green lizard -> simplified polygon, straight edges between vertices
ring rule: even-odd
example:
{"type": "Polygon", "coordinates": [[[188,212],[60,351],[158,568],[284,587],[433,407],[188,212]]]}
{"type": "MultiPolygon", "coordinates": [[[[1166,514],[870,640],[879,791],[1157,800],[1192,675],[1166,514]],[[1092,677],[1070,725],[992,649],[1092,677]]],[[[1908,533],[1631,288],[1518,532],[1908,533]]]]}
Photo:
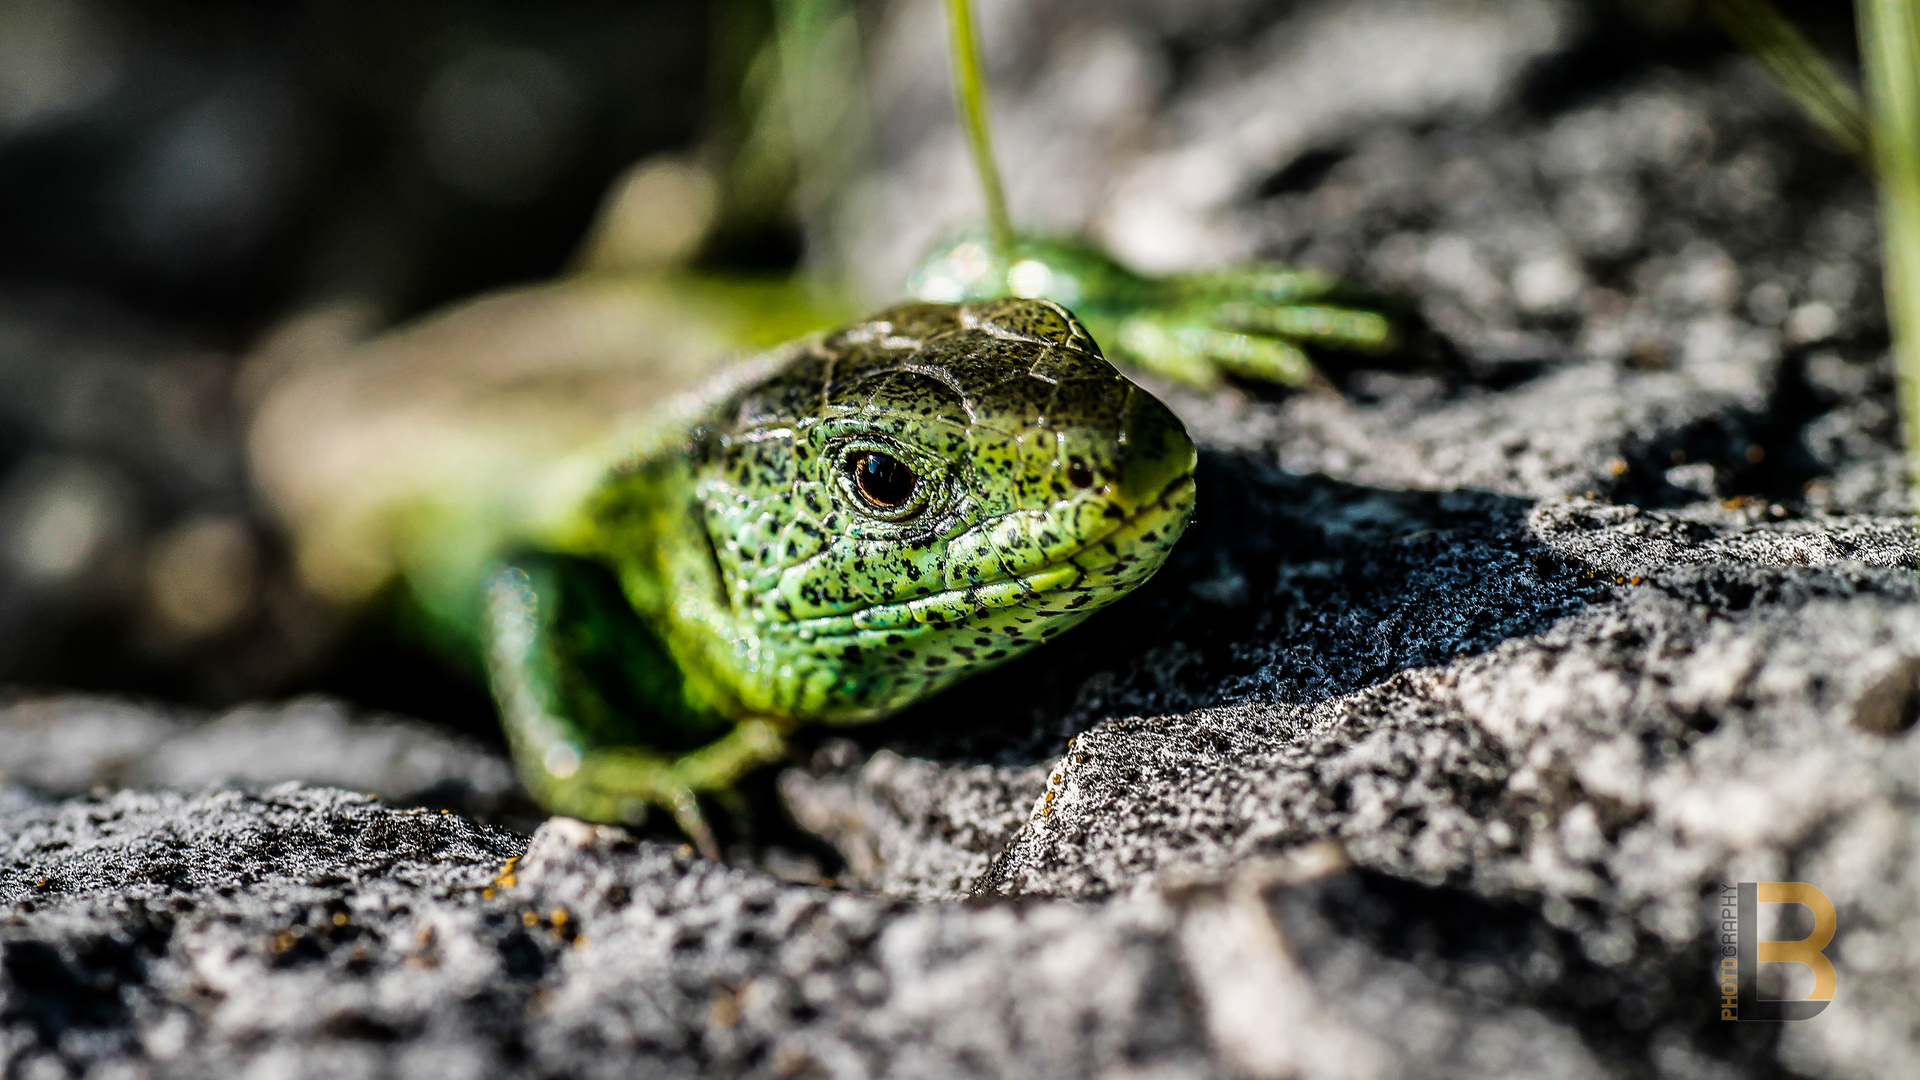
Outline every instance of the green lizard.
{"type": "Polygon", "coordinates": [[[303,578],[326,598],[356,604],[397,578],[444,635],[482,659],[518,767],[529,789],[547,809],[597,821],[635,821],[659,806],[710,856],[717,850],[698,797],[724,796],[745,772],[776,759],[796,725],[871,722],[1055,636],[1153,575],[1181,534],[1194,504],[1194,444],[1171,411],[1107,362],[1090,326],[1132,364],[1200,385],[1227,373],[1298,384],[1309,374],[1296,340],[1377,348],[1390,334],[1379,315],[1327,304],[1331,281],[1269,268],[1166,278],[1141,277],[1083,244],[1010,236],[963,239],[935,256],[911,283],[921,298],[824,331],[847,313],[791,281],[732,281],[680,271],[600,272],[481,298],[279,379],[256,412],[252,438],[254,474],[292,532],[303,578]]]}

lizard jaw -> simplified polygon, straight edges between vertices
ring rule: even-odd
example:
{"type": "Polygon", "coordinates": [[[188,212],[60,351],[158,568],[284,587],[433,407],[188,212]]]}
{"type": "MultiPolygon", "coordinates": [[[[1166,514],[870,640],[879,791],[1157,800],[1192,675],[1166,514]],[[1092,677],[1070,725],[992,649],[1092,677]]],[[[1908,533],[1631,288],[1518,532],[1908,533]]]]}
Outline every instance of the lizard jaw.
{"type": "Polygon", "coordinates": [[[791,624],[803,638],[828,638],[928,625],[951,625],[987,611],[1025,604],[1041,616],[1084,616],[1155,573],[1185,527],[1194,505],[1194,477],[1189,470],[1170,479],[1155,497],[1137,506],[1110,530],[1038,568],[944,590],[910,600],[872,605],[857,611],[796,620],[791,624]]]}

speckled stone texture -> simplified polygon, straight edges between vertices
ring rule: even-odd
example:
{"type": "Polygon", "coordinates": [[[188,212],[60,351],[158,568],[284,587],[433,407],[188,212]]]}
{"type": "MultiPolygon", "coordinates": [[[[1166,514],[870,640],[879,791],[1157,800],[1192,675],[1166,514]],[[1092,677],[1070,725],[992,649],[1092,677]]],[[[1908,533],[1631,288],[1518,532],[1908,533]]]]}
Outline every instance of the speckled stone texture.
{"type": "Polygon", "coordinates": [[[497,752],[423,724],[385,716],[356,716],[341,702],[314,697],[275,706],[244,706],[213,718],[110,699],[68,696],[20,699],[0,707],[0,780],[50,795],[81,794],[97,786],[190,789],[236,784],[262,786],[289,780],[336,786],[410,804],[430,805],[495,818],[531,811],[509,765],[497,752]]]}
{"type": "Polygon", "coordinates": [[[499,1077],[503,1076],[881,1075],[907,1077],[1011,1073],[1041,1076],[1206,1075],[1206,1050],[1177,976],[1178,957],[1163,905],[916,906],[779,882],[561,818],[526,839],[445,813],[385,808],[364,796],[287,785],[252,793],[121,795],[49,806],[14,795],[0,812],[8,842],[0,882],[0,1048],[15,1076],[65,1075],[67,1061],[107,1075],[499,1077]]]}
{"type": "MultiPolygon", "coordinates": [[[[0,713],[0,1074],[39,1077],[707,1076],[1232,1078],[1881,1077],[1920,1074],[1920,743],[1920,608],[1877,279],[1872,188],[1761,77],[1704,31],[1678,40],[1587,6],[1448,2],[1107,4],[1033,0],[981,5],[1014,212],[1049,228],[1090,231],[1144,266],[1201,265],[1257,254],[1328,267],[1404,299],[1414,348],[1396,363],[1322,357],[1329,390],[1164,392],[1202,444],[1197,521],[1156,580],[1054,644],[881,725],[815,734],[758,791],[783,824],[715,866],[673,844],[557,819],[533,828],[497,755],[422,727],[314,701],[208,719],[97,699],[23,699],[0,713]],[[1714,975],[1721,882],[1799,880],[1837,905],[1837,997],[1820,1017],[1787,1026],[1719,1022],[1714,975]]],[[[896,4],[877,25],[881,172],[851,212],[847,241],[883,291],[930,236],[975,212],[939,59],[937,9],[896,4]]],[[[1768,994],[1804,994],[1805,973],[1769,969],[1768,994]]],[[[1782,914],[1763,921],[1783,939],[1809,928],[1782,914]]]]}

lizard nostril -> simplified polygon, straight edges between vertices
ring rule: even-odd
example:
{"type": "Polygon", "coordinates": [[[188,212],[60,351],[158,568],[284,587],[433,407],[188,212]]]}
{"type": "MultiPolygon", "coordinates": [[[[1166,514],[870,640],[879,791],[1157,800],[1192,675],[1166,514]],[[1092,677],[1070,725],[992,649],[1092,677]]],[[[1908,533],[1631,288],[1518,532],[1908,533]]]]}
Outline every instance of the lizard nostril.
{"type": "Polygon", "coordinates": [[[1125,501],[1135,505],[1158,497],[1171,481],[1194,470],[1196,449],[1179,419],[1158,400],[1143,392],[1130,394],[1123,420],[1122,441],[1126,448],[1118,472],[1118,494],[1125,501]]]}
{"type": "Polygon", "coordinates": [[[1082,489],[1090,488],[1094,482],[1094,477],[1091,469],[1084,460],[1076,456],[1070,459],[1067,471],[1068,480],[1076,487],[1082,489]]]}

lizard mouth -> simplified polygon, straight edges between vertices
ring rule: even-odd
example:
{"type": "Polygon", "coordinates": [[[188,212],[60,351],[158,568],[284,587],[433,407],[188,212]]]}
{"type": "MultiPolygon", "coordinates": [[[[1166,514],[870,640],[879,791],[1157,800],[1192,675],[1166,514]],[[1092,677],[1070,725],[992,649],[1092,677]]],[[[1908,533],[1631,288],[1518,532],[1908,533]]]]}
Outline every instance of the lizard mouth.
{"type": "Polygon", "coordinates": [[[990,610],[1028,604],[1044,615],[1088,613],[1154,574],[1182,532],[1194,505],[1194,476],[1189,470],[1168,481],[1156,496],[1127,512],[1113,527],[1040,566],[906,600],[872,605],[853,612],[796,620],[793,625],[806,637],[836,637],[867,631],[899,630],[917,625],[952,624],[990,610]]]}

